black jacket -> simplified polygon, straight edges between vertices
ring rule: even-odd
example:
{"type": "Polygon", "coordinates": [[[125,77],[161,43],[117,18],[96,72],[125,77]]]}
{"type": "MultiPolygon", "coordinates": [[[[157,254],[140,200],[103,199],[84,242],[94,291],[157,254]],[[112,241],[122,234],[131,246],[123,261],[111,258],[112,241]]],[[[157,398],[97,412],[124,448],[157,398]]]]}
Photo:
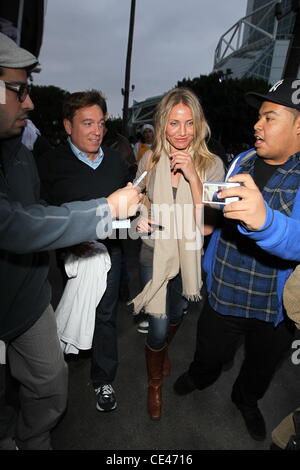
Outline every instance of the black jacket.
{"type": "Polygon", "coordinates": [[[79,160],[72,151],[68,143],[53,149],[42,156],[38,161],[38,169],[41,182],[41,197],[50,204],[54,204],[58,205],[69,202],[78,200],[85,201],[93,198],[106,197],[114,191],[126,185],[130,180],[130,173],[124,161],[119,153],[110,148],[102,147],[104,157],[100,165],[95,169],[93,169],[85,163],[79,160]]]}

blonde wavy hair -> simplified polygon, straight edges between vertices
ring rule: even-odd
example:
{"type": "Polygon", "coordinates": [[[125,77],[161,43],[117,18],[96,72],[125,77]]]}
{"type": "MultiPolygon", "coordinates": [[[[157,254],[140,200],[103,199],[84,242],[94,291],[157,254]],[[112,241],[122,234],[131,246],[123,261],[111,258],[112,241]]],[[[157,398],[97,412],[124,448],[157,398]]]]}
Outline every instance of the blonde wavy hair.
{"type": "Polygon", "coordinates": [[[206,144],[206,138],[210,136],[210,129],[207,122],[201,105],[196,95],[190,90],[186,88],[174,88],[165,94],[158,105],[155,115],[155,136],[152,148],[152,167],[155,167],[159,160],[162,152],[170,153],[170,145],[166,138],[166,130],[168,118],[173,107],[181,103],[189,107],[192,113],[194,125],[194,138],[189,149],[193,155],[194,162],[196,170],[201,180],[204,180],[206,171],[213,163],[215,155],[210,152],[206,144]]]}

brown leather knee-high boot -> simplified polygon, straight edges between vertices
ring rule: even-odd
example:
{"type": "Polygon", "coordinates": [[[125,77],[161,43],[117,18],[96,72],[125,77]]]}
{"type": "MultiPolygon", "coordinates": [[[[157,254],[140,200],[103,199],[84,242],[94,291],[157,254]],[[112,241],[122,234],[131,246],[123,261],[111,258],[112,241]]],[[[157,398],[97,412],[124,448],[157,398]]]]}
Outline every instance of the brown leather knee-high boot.
{"type": "Polygon", "coordinates": [[[171,374],[171,363],[168,354],[168,347],[172,340],[181,322],[180,322],[176,324],[170,324],[169,326],[167,340],[167,345],[166,352],[164,357],[163,370],[163,376],[167,376],[171,374]]]}
{"type": "Polygon", "coordinates": [[[161,399],[162,376],[163,365],[166,348],[166,346],[159,350],[152,350],[146,343],[145,347],[147,368],[148,372],[148,395],[147,402],[148,412],[151,418],[152,419],[156,420],[160,419],[161,415],[162,397],[161,399]]]}

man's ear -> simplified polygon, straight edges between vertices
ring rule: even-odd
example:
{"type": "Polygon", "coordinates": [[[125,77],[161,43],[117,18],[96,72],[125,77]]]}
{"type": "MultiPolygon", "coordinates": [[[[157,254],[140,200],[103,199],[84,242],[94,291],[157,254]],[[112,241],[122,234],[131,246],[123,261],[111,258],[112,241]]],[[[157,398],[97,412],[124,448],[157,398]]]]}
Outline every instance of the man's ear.
{"type": "Polygon", "coordinates": [[[72,131],[72,124],[70,120],[68,119],[64,119],[63,122],[64,127],[67,134],[70,136],[72,131]]]}
{"type": "Polygon", "coordinates": [[[300,135],[300,113],[298,110],[298,115],[296,119],[297,131],[297,135],[300,135]]]}

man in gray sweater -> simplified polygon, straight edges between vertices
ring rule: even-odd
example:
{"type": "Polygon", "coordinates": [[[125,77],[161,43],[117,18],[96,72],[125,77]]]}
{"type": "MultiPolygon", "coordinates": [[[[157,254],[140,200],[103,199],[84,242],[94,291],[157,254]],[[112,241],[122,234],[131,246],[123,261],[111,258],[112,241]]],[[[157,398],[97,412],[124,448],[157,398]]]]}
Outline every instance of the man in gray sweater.
{"type": "Polygon", "coordinates": [[[112,233],[112,218],[123,218],[135,214],[141,197],[136,189],[130,184],[105,198],[83,202],[75,202],[58,207],[39,205],[39,179],[32,154],[22,145],[20,135],[30,110],[34,107],[29,95],[27,80],[29,71],[37,65],[37,59],[29,52],[19,47],[5,35],[0,33],[0,284],[1,288],[0,309],[0,448],[41,449],[51,449],[50,433],[65,409],[67,398],[67,369],[59,343],[53,310],[50,304],[51,290],[47,280],[48,270],[48,255],[45,251],[64,247],[95,239],[104,239],[112,233]],[[5,365],[7,358],[12,376],[19,382],[20,408],[17,419],[5,401],[5,365]]]}

